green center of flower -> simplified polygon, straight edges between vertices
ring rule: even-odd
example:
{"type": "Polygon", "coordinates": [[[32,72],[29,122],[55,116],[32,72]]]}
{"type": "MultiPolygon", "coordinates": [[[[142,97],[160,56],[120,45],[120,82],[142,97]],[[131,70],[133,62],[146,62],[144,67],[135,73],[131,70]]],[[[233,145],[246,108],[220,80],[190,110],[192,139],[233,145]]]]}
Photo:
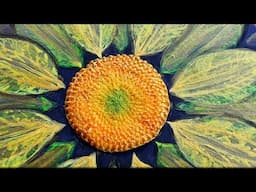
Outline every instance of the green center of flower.
{"type": "Polygon", "coordinates": [[[112,114],[117,114],[127,110],[129,107],[129,101],[128,97],[127,92],[121,89],[115,89],[110,92],[110,94],[106,97],[105,102],[105,111],[112,114]]]}

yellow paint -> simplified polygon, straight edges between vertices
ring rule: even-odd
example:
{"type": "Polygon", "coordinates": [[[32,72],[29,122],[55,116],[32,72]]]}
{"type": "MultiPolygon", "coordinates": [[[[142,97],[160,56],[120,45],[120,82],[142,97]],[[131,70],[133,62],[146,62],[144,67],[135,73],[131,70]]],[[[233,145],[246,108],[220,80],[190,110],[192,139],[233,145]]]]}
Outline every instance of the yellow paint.
{"type": "Polygon", "coordinates": [[[11,38],[0,38],[0,91],[6,93],[26,95],[27,94],[40,94],[48,91],[52,91],[60,89],[65,87],[64,83],[58,78],[57,70],[53,61],[49,55],[44,51],[36,45],[28,41],[11,38]]]}
{"type": "Polygon", "coordinates": [[[37,42],[46,48],[53,54],[56,59],[59,66],[66,67],[81,67],[82,65],[83,59],[83,55],[81,51],[61,27],[61,25],[55,24],[16,24],[15,26],[17,34],[21,36],[24,36],[37,42]]]}
{"type": "Polygon", "coordinates": [[[164,51],[161,59],[160,66],[161,73],[172,74],[180,70],[190,61],[200,55],[204,54],[218,50],[221,50],[235,47],[240,39],[243,33],[244,25],[224,24],[198,24],[194,25],[190,25],[190,29],[188,31],[174,46],[170,46],[164,51]]]}
{"type": "Polygon", "coordinates": [[[97,168],[96,159],[96,153],[93,153],[88,156],[85,156],[79,157],[75,159],[71,159],[64,162],[57,167],[64,168],[97,168]]]}
{"type": "Polygon", "coordinates": [[[157,136],[166,120],[171,106],[168,94],[167,88],[159,73],[148,63],[138,57],[131,55],[119,55],[115,56],[110,56],[95,60],[90,62],[87,67],[80,70],[73,79],[67,91],[65,102],[66,116],[71,126],[82,138],[93,146],[100,150],[110,152],[119,152],[129,150],[143,145],[149,142],[157,136]],[[112,101],[118,103],[118,107],[111,105],[112,101]]]}
{"type": "Polygon", "coordinates": [[[70,36],[72,38],[88,51],[95,54],[99,57],[102,57],[102,53],[111,43],[115,35],[116,31],[116,25],[108,24],[65,24],[63,26],[66,31],[70,36]]]}
{"type": "Polygon", "coordinates": [[[256,128],[236,119],[220,117],[211,117],[207,116],[205,117],[175,121],[176,122],[168,122],[171,126],[173,130],[177,144],[187,160],[191,162],[196,167],[230,167],[228,168],[237,167],[256,167],[256,128]]]}
{"type": "Polygon", "coordinates": [[[0,113],[0,168],[11,167],[17,167],[21,166],[33,157],[34,157],[37,152],[54,137],[54,135],[62,129],[64,125],[56,122],[44,115],[33,111],[27,110],[1,110],[0,113]]]}
{"type": "Polygon", "coordinates": [[[220,51],[208,54],[198,57],[190,62],[186,68],[174,78],[174,84],[170,91],[173,94],[181,98],[196,104],[204,105],[209,104],[220,105],[234,103],[242,100],[243,99],[256,92],[255,82],[256,76],[256,55],[255,51],[244,49],[229,49],[231,50],[220,51]]]}
{"type": "Polygon", "coordinates": [[[130,29],[132,38],[133,39],[134,51],[135,55],[151,55],[162,51],[168,46],[173,46],[176,41],[185,34],[186,30],[187,30],[189,25],[183,24],[176,25],[172,24],[132,24],[134,25],[130,25],[130,29]]]}
{"type": "Polygon", "coordinates": [[[153,168],[151,166],[143,162],[137,157],[135,153],[133,153],[132,160],[131,168],[153,168]]]}

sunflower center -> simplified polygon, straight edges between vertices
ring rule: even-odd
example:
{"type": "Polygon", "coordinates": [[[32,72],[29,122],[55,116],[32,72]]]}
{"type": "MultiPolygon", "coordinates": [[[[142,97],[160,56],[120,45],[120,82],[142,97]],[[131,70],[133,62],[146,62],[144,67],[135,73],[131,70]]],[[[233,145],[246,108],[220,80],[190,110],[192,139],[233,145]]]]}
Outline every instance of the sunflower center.
{"type": "Polygon", "coordinates": [[[66,115],[70,125],[79,135],[83,139],[91,145],[102,151],[111,152],[117,152],[126,151],[140,146],[149,142],[158,135],[167,118],[170,108],[170,103],[167,89],[160,75],[150,64],[136,56],[130,55],[119,55],[115,56],[110,56],[94,60],[89,63],[86,68],[82,68],[73,78],[67,91],[65,103],[65,107],[66,115]]]}
{"type": "Polygon", "coordinates": [[[128,95],[124,90],[120,89],[113,89],[109,95],[107,95],[105,102],[105,110],[111,114],[118,114],[125,111],[129,108],[129,102],[128,95]]]}

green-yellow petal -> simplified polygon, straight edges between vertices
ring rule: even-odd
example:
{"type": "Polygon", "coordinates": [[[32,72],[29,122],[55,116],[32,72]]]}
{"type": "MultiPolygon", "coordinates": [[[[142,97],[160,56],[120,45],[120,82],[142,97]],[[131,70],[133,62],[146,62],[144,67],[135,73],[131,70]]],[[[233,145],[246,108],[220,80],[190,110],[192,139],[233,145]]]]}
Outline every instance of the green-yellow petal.
{"type": "Polygon", "coordinates": [[[171,168],[187,168],[192,167],[184,158],[177,145],[175,144],[166,143],[162,143],[156,142],[158,148],[157,159],[157,165],[158,167],[171,168]]]}
{"type": "Polygon", "coordinates": [[[53,138],[55,134],[61,130],[64,126],[64,125],[54,121],[42,114],[38,113],[34,111],[26,110],[0,110],[0,167],[4,168],[7,167],[12,167],[12,168],[21,166],[35,156],[38,151],[53,138]]]}
{"type": "Polygon", "coordinates": [[[102,52],[111,44],[116,33],[116,25],[110,24],[64,24],[63,27],[71,38],[73,39],[79,44],[83,47],[89,52],[96,54],[98,57],[102,57],[102,52]]]}
{"type": "Polygon", "coordinates": [[[73,153],[75,146],[75,142],[53,142],[55,143],[51,144],[46,152],[31,162],[28,163],[24,165],[24,167],[31,168],[52,168],[56,167],[61,163],[65,161],[71,157],[73,153]]]}
{"type": "Polygon", "coordinates": [[[190,102],[182,102],[176,105],[178,110],[186,111],[186,113],[191,114],[205,114],[213,116],[222,116],[224,115],[238,118],[244,120],[252,122],[256,124],[256,96],[252,95],[238,102],[235,102],[231,104],[217,105],[210,105],[194,104],[190,102]]]}
{"type": "Polygon", "coordinates": [[[96,153],[93,153],[88,156],[84,156],[73,159],[70,159],[60,164],[58,167],[63,168],[97,168],[96,159],[96,153]]]}
{"type": "Polygon", "coordinates": [[[10,38],[0,38],[0,92],[12,94],[18,94],[22,95],[31,94],[40,94],[49,91],[54,91],[65,87],[64,83],[59,79],[56,67],[51,57],[41,48],[37,45],[28,41],[20,39],[10,38]]]}
{"type": "Polygon", "coordinates": [[[0,93],[0,110],[7,109],[32,109],[39,110],[44,112],[49,110],[55,107],[57,104],[49,100],[42,96],[35,97],[31,96],[12,95],[8,94],[0,93]]]}
{"type": "Polygon", "coordinates": [[[172,46],[190,29],[189,25],[185,24],[177,24],[179,25],[173,24],[134,24],[130,26],[131,35],[133,42],[134,54],[139,56],[146,55],[151,55],[162,51],[168,46],[172,46]]]}
{"type": "Polygon", "coordinates": [[[251,95],[256,93],[256,52],[248,49],[229,49],[231,50],[218,51],[200,56],[191,61],[185,69],[174,78],[173,86],[170,90],[172,94],[177,96],[196,105],[217,105],[221,106],[227,104],[232,104],[240,101],[251,95]]]}
{"type": "Polygon", "coordinates": [[[255,127],[237,119],[231,118],[205,116],[192,119],[179,120],[174,122],[168,122],[171,126],[175,135],[175,139],[182,153],[186,159],[196,167],[212,168],[233,168],[252,167],[256,167],[256,131],[255,127]]]}
{"type": "Polygon", "coordinates": [[[161,73],[173,74],[183,68],[190,61],[194,58],[200,55],[214,51],[218,50],[222,50],[235,47],[240,39],[243,33],[244,25],[224,24],[196,24],[198,25],[193,25],[192,30],[189,31],[178,43],[173,46],[169,46],[164,52],[160,63],[161,67],[161,73]]]}
{"type": "Polygon", "coordinates": [[[133,153],[132,160],[131,168],[153,168],[151,166],[143,162],[139,159],[135,153],[133,153]]]}
{"type": "Polygon", "coordinates": [[[83,61],[83,55],[81,50],[72,40],[66,33],[64,29],[62,29],[61,25],[55,24],[15,24],[16,32],[18,35],[26,37],[33,40],[37,42],[47,49],[53,54],[57,61],[57,64],[62,67],[82,67],[83,61]]]}

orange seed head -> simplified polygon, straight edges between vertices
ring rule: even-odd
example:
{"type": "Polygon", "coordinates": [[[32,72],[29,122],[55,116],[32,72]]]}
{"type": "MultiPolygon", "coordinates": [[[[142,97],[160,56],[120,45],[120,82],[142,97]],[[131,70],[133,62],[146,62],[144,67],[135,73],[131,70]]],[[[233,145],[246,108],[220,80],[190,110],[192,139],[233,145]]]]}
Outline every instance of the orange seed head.
{"type": "Polygon", "coordinates": [[[119,55],[115,56],[110,56],[95,60],[90,62],[86,68],[82,68],[73,78],[67,91],[65,103],[66,116],[71,126],[86,142],[100,150],[107,152],[117,152],[126,151],[143,145],[149,142],[157,136],[160,130],[166,121],[170,108],[170,103],[167,89],[160,75],[150,64],[136,56],[130,55],[119,55]]]}

